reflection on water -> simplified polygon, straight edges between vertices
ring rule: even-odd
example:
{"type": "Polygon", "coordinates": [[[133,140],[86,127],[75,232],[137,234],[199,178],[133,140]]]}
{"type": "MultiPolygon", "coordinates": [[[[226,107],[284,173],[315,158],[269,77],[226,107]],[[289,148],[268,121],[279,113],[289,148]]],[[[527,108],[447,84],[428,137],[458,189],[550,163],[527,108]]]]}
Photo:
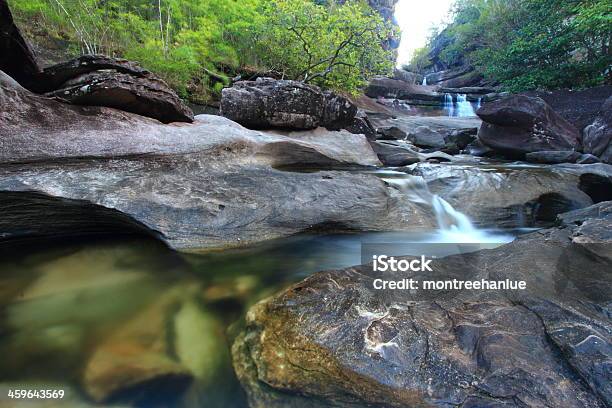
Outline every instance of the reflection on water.
{"type": "MultiPolygon", "coordinates": [[[[3,357],[0,366],[0,406],[7,402],[6,397],[8,388],[48,388],[52,386],[66,390],[65,406],[87,406],[98,403],[110,406],[244,407],[246,402],[232,370],[229,350],[232,338],[240,328],[240,322],[249,305],[319,270],[345,267],[361,263],[361,242],[428,241],[436,234],[373,233],[323,236],[304,235],[266,243],[249,248],[203,254],[179,254],[152,240],[129,238],[83,242],[0,245],[0,352],[3,357]]],[[[41,406],[40,401],[13,403],[8,406],[41,406]]],[[[47,402],[48,406],[62,406],[61,402],[47,402]]]]}

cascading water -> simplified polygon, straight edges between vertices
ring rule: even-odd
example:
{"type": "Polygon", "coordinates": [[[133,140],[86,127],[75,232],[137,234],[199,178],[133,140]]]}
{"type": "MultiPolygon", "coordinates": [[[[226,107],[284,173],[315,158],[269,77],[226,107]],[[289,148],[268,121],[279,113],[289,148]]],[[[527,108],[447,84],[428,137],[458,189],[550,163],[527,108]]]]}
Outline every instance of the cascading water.
{"type": "MultiPolygon", "coordinates": [[[[449,93],[446,93],[444,99],[444,110],[449,117],[471,117],[476,116],[474,107],[472,105],[467,99],[467,94],[456,94],[456,101],[454,101],[453,95],[449,93]]],[[[480,107],[481,99],[480,97],[476,110],[480,107]]]]}
{"type": "Polygon", "coordinates": [[[453,97],[451,94],[447,93],[445,95],[444,106],[444,110],[447,114],[450,117],[456,116],[454,114],[454,104],[453,97]]]}
{"type": "Polygon", "coordinates": [[[478,98],[476,106],[476,111],[481,108],[482,104],[482,100],[483,98],[481,97],[479,98],[478,98]]]}
{"type": "Polygon", "coordinates": [[[427,86],[427,80],[425,75],[422,82],[423,87],[424,86],[427,86]]]}
{"type": "Polygon", "coordinates": [[[465,117],[476,116],[474,109],[471,104],[467,99],[467,94],[457,94],[457,108],[456,117],[465,117]]]}
{"type": "Polygon", "coordinates": [[[442,243],[504,243],[512,241],[513,238],[509,235],[491,233],[485,230],[476,228],[467,216],[453,208],[451,204],[439,196],[431,193],[425,181],[422,177],[403,174],[398,178],[384,178],[383,180],[389,184],[397,186],[400,191],[405,195],[408,200],[414,203],[427,205],[431,208],[435,216],[438,228],[432,241],[442,243]]]}

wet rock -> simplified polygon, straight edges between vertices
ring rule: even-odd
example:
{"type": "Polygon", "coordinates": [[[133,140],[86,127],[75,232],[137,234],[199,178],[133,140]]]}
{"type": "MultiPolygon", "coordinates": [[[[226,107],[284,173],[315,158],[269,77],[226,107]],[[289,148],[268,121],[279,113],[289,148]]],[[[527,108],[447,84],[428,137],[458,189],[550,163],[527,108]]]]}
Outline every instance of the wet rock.
{"type": "Polygon", "coordinates": [[[491,166],[447,166],[421,163],[411,167],[410,173],[424,178],[432,193],[440,195],[456,209],[468,215],[478,226],[510,228],[549,225],[554,224],[557,214],[591,205],[594,200],[582,189],[581,176],[570,169],[542,168],[491,166]]]}
{"type": "Polygon", "coordinates": [[[156,119],[164,123],[177,122],[193,122],[193,113],[163,81],[150,75],[143,77],[137,77],[127,74],[114,71],[94,71],[77,76],[63,83],[60,88],[47,94],[47,96],[51,96],[72,104],[90,106],[104,106],[138,114],[156,119]]]}
{"type": "Polygon", "coordinates": [[[576,128],[557,114],[542,100],[542,99],[516,95],[483,105],[476,114],[484,121],[478,132],[478,139],[484,144],[501,153],[511,157],[521,157],[528,153],[540,151],[561,151],[574,150],[579,144],[580,137],[576,128]]]}
{"type": "Polygon", "coordinates": [[[371,144],[374,151],[382,163],[387,166],[397,167],[417,163],[421,161],[419,154],[405,145],[394,143],[389,143],[385,141],[373,141],[371,144]]]}
{"type": "Polygon", "coordinates": [[[432,129],[426,126],[418,126],[412,131],[407,135],[407,140],[409,140],[415,145],[419,147],[426,147],[439,148],[444,147],[446,143],[444,139],[443,135],[432,129]]]}
{"type": "Polygon", "coordinates": [[[28,43],[23,37],[20,31],[14,22],[7,0],[0,0],[0,70],[5,72],[12,77],[23,86],[31,89],[34,81],[41,70],[34,54],[28,43]]]}
{"type": "Polygon", "coordinates": [[[467,145],[465,149],[466,153],[474,156],[485,157],[492,157],[496,155],[495,151],[489,147],[484,145],[477,139],[467,145]]]}
{"type": "Polygon", "coordinates": [[[323,93],[320,88],[297,81],[265,79],[261,78],[256,81],[241,81],[236,83],[230,88],[225,88],[222,93],[221,108],[222,115],[248,128],[255,129],[283,128],[292,129],[311,129],[321,126],[334,130],[343,128],[351,124],[357,111],[356,106],[346,98],[330,93],[323,93]]]}
{"type": "MultiPolygon", "coordinates": [[[[223,117],[202,115],[192,124],[163,125],[154,120],[104,107],[85,107],[65,104],[32,94],[3,78],[0,82],[1,107],[7,107],[0,115],[0,130],[4,136],[0,141],[0,190],[14,193],[11,203],[0,218],[0,235],[21,227],[25,235],[33,236],[52,229],[47,223],[55,224],[55,220],[38,218],[39,225],[23,215],[31,200],[30,192],[34,191],[58,199],[45,201],[46,213],[58,213],[54,208],[65,198],[74,204],[103,207],[122,213],[132,221],[131,225],[141,225],[158,234],[174,248],[221,247],[242,245],[331,224],[338,230],[387,230],[420,223],[416,218],[409,221],[413,209],[393,196],[384,183],[375,176],[334,171],[316,172],[283,171],[276,169],[288,166],[303,167],[328,167],[337,165],[378,164],[378,160],[363,136],[340,132],[338,137],[312,134],[308,137],[290,137],[251,131],[223,117]],[[348,150],[342,143],[351,143],[348,150]]],[[[98,227],[104,227],[104,217],[96,220],[98,227]]],[[[70,212],[61,207],[65,218],[70,218],[70,212]]],[[[78,231],[88,228],[74,224],[78,231]]]]}
{"type": "Polygon", "coordinates": [[[537,152],[526,153],[525,157],[528,162],[539,163],[553,164],[562,163],[574,163],[583,156],[579,152],[573,151],[539,151],[537,152]]]}
{"type": "MultiPolygon", "coordinates": [[[[372,290],[373,279],[379,277],[369,265],[318,273],[280,293],[253,306],[247,314],[245,331],[235,341],[232,352],[236,371],[253,407],[312,406],[383,406],[387,407],[510,406],[606,407],[612,400],[612,391],[609,384],[609,351],[612,346],[609,312],[609,274],[612,270],[612,263],[608,260],[591,256],[573,244],[574,227],[536,232],[496,249],[450,256],[435,261],[435,272],[410,276],[419,281],[426,279],[525,280],[527,290],[423,292],[372,290]]],[[[609,232],[604,242],[612,243],[609,232]]]]}
{"type": "Polygon", "coordinates": [[[177,347],[179,356],[183,355],[182,344],[168,344],[172,339],[167,330],[169,313],[181,303],[175,292],[169,291],[130,320],[120,326],[95,347],[84,368],[82,383],[87,394],[96,402],[131,401],[135,399],[137,404],[146,405],[146,401],[154,402],[158,399],[163,400],[170,396],[177,400],[194,379],[193,371],[172,356],[173,347],[177,347]]]}
{"type": "Polygon", "coordinates": [[[577,159],[576,163],[581,164],[589,164],[598,163],[602,161],[597,157],[591,154],[582,154],[578,160],[577,159]]]}
{"type": "Polygon", "coordinates": [[[387,126],[376,129],[379,135],[377,139],[386,140],[407,140],[407,133],[398,127],[396,126],[387,126]]]}

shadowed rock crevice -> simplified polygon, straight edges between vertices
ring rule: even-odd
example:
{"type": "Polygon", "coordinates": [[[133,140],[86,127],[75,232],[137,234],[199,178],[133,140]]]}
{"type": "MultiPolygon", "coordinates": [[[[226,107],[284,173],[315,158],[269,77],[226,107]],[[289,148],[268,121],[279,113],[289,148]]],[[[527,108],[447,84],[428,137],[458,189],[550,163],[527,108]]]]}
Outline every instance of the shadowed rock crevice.
{"type": "Polygon", "coordinates": [[[612,200],[612,178],[601,175],[589,173],[580,175],[579,188],[592,198],[593,202],[596,203],[612,200]]]}
{"type": "Polygon", "coordinates": [[[31,191],[14,192],[10,191],[0,191],[0,232],[0,240],[31,238],[49,238],[70,236],[115,235],[139,235],[161,239],[163,234],[152,230],[122,212],[85,201],[54,197],[43,193],[31,191]]]}

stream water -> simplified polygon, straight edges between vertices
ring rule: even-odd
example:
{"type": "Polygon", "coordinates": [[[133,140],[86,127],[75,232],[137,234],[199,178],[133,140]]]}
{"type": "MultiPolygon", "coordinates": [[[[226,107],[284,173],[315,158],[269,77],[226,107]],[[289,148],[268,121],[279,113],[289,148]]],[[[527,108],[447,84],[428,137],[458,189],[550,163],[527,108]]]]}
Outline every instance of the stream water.
{"type": "MultiPolygon", "coordinates": [[[[232,340],[240,329],[243,316],[252,304],[317,271],[360,264],[362,243],[430,242],[502,244],[513,239],[518,231],[486,231],[477,229],[465,215],[452,208],[443,198],[430,193],[422,178],[391,171],[376,172],[389,184],[401,190],[411,201],[431,207],[439,228],[431,231],[318,235],[305,234],[255,245],[247,248],[197,254],[176,253],[155,240],[130,237],[114,237],[85,241],[26,242],[0,245],[0,356],[0,407],[9,388],[34,389],[43,384],[65,390],[64,406],[88,406],[92,395],[112,395],[117,383],[160,369],[175,373],[177,361],[188,368],[197,379],[185,389],[170,380],[156,384],[155,393],[145,393],[136,387],[123,392],[114,399],[129,406],[226,407],[246,407],[247,403],[232,369],[230,351],[232,340]]],[[[104,406],[114,405],[113,399],[104,406]]],[[[56,401],[51,406],[63,406],[56,401]]]]}

